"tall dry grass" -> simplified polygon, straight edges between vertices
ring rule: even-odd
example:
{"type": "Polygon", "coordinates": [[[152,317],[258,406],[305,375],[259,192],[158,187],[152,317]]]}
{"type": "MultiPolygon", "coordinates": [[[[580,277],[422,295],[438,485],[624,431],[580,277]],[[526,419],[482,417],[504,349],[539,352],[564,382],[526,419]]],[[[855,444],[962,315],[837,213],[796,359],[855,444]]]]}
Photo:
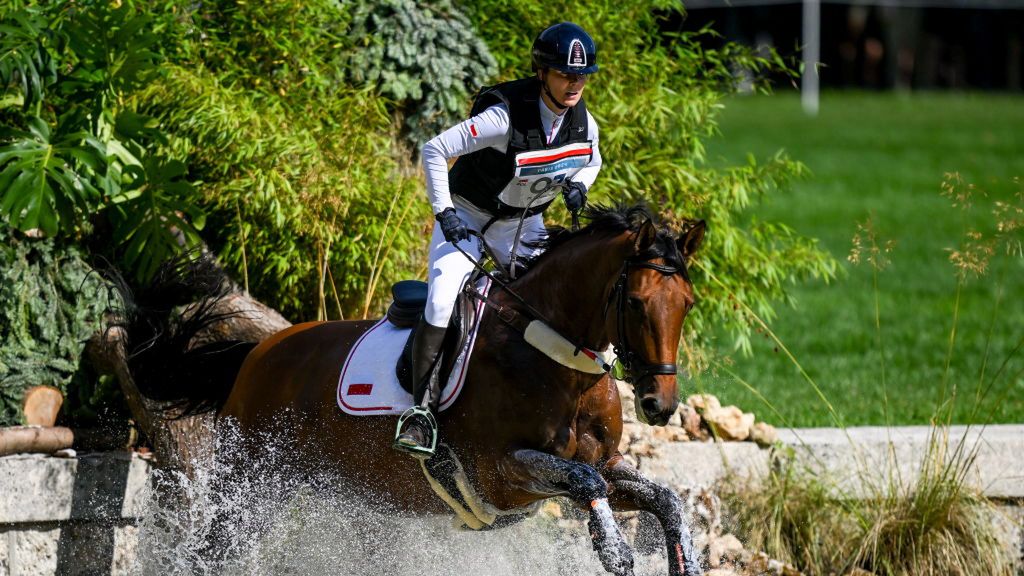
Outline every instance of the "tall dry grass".
{"type": "MultiPolygon", "coordinates": [[[[948,367],[957,347],[961,291],[966,283],[984,276],[993,257],[1023,257],[1021,236],[1024,231],[1024,185],[1010,202],[990,202],[991,223],[984,232],[965,223],[961,240],[947,254],[957,280],[945,362],[946,374],[940,383],[930,433],[915,474],[903,476],[891,438],[884,464],[856,458],[857,480],[851,484],[831,475],[821,463],[797,457],[797,451],[780,447],[770,473],[762,479],[731,479],[722,484],[721,493],[729,511],[728,526],[755,548],[797,566],[807,574],[851,574],[858,570],[885,576],[1010,576],[1022,568],[1016,555],[1000,540],[998,508],[967,478],[978,456],[980,435],[967,434],[973,427],[983,430],[988,421],[971,419],[962,437],[950,437],[954,405],[962,400],[975,403],[971,415],[981,415],[984,401],[998,401],[999,382],[1014,381],[1018,375],[1005,379],[1008,367],[1024,345],[1024,339],[1004,358],[993,363],[986,345],[973,394],[965,395],[955,380],[948,379],[948,367]],[[991,364],[999,365],[993,373],[988,371],[991,364]]],[[[887,425],[891,429],[883,324],[878,296],[882,272],[891,264],[888,255],[895,245],[881,239],[871,218],[858,225],[849,259],[852,264],[867,264],[871,269],[875,303],[875,343],[887,425]]],[[[941,194],[965,215],[975,209],[984,192],[955,174],[947,174],[941,194]]],[[[796,366],[829,411],[838,427],[843,421],[819,387],[766,323],[747,310],[796,366]]],[[[1000,297],[995,299],[987,338],[990,342],[999,318],[1000,297]]],[[[724,366],[725,371],[772,406],[753,387],[724,366]]],[[[862,452],[847,433],[854,454],[862,452]]]]}

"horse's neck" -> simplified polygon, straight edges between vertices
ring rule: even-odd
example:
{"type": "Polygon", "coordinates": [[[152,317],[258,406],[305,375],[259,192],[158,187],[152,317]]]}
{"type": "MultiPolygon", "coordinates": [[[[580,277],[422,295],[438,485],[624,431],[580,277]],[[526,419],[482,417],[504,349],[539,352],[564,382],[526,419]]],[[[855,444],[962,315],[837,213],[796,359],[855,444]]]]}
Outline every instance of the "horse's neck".
{"type": "Polygon", "coordinates": [[[609,342],[606,330],[604,313],[608,295],[620,269],[625,256],[623,242],[617,238],[606,242],[578,240],[560,247],[540,261],[515,287],[516,291],[551,323],[553,329],[577,343],[600,349],[606,348],[609,342]]]}

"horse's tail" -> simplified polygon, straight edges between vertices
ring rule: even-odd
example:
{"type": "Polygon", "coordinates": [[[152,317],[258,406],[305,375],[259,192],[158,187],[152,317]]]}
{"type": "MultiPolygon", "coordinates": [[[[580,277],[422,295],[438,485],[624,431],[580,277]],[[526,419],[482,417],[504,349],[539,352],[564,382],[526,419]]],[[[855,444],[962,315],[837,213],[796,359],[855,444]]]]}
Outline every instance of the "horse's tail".
{"type": "Polygon", "coordinates": [[[217,311],[217,303],[230,293],[230,285],[225,274],[210,256],[191,253],[164,263],[149,283],[134,289],[119,273],[107,273],[107,279],[113,284],[121,304],[115,315],[120,319],[113,325],[122,329],[128,369],[140,393],[160,406],[165,415],[180,417],[218,410],[226,401],[244,359],[257,343],[233,340],[194,345],[193,340],[203,329],[238,313],[217,311]]]}

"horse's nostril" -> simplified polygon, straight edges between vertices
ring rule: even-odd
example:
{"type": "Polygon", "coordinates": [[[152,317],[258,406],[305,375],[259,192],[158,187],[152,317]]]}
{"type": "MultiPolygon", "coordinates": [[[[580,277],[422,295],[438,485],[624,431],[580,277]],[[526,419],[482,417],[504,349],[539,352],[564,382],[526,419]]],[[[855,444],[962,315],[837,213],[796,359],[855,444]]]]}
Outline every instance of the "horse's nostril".
{"type": "Polygon", "coordinates": [[[661,406],[660,401],[656,398],[652,397],[648,397],[641,400],[641,407],[647,415],[651,415],[658,414],[661,410],[661,406]]]}

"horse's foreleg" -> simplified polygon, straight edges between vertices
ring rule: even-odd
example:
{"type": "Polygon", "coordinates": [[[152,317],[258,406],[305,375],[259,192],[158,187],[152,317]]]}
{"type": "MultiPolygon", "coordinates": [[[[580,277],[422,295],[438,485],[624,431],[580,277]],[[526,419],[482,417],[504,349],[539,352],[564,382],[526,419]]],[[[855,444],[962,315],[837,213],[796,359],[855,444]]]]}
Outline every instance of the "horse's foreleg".
{"type": "Polygon", "coordinates": [[[693,545],[691,533],[683,520],[681,499],[673,491],[642,476],[640,472],[616,455],[606,465],[602,471],[603,476],[612,486],[612,505],[617,508],[634,509],[650,512],[659,520],[665,535],[670,576],[700,576],[703,572],[699,559],[693,545]]]}
{"type": "Polygon", "coordinates": [[[605,569],[617,576],[631,576],[633,572],[633,553],[614,520],[608,500],[607,484],[598,472],[589,465],[564,459],[547,453],[524,449],[513,452],[505,462],[504,471],[521,488],[533,493],[548,496],[567,496],[579,505],[589,511],[589,529],[594,547],[605,569]]]}

